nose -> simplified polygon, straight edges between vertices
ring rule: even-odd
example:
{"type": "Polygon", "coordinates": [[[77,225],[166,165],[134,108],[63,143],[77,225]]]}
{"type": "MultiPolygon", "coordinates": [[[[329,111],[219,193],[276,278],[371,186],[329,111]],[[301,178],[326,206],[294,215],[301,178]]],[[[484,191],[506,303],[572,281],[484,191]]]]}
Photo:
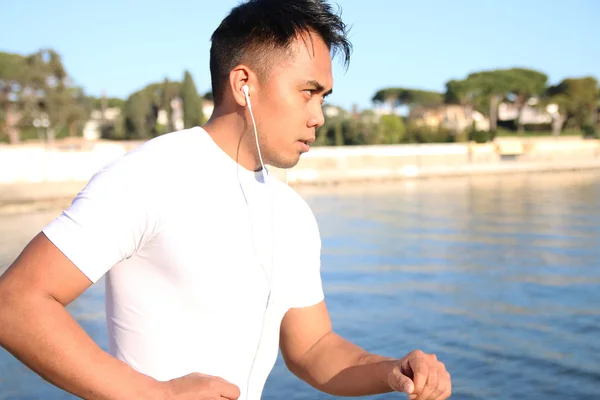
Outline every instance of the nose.
{"type": "Polygon", "coordinates": [[[325,121],[325,119],[322,106],[319,103],[319,106],[312,112],[310,117],[308,121],[307,122],[308,127],[311,128],[316,129],[324,125],[325,121]]]}

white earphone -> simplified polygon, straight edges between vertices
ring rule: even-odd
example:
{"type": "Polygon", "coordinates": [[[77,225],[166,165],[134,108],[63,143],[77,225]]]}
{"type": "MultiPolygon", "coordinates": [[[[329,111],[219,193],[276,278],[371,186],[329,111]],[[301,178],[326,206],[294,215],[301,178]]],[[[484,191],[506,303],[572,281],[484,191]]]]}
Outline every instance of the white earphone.
{"type": "MultiPolygon", "coordinates": [[[[258,353],[263,339],[263,333],[265,326],[268,311],[273,298],[272,294],[273,292],[273,277],[275,272],[274,259],[273,253],[271,256],[271,273],[268,272],[262,262],[260,262],[266,277],[269,290],[269,292],[261,326],[260,339],[252,361],[250,373],[247,379],[246,388],[246,396],[249,397],[250,381],[258,353]]],[[[262,173],[265,184],[267,181],[266,170],[262,158],[258,137],[257,127],[253,113],[250,98],[248,85],[245,85],[241,88],[244,93],[247,105],[252,121],[255,134],[256,144],[260,161],[262,168],[262,173]]]]}
{"type": "Polygon", "coordinates": [[[263,178],[266,182],[267,178],[266,174],[266,170],[263,161],[259,143],[257,129],[255,120],[252,109],[250,98],[248,85],[244,85],[241,90],[244,92],[247,104],[248,109],[250,113],[252,121],[255,134],[256,144],[261,165],[262,169],[263,178]]]}

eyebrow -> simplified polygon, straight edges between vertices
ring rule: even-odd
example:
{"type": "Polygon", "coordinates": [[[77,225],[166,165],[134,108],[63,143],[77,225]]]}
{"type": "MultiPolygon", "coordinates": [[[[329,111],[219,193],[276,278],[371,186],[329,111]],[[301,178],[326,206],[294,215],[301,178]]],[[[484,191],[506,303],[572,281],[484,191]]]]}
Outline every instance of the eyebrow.
{"type": "MultiPolygon", "coordinates": [[[[315,80],[310,80],[305,83],[305,84],[313,87],[315,91],[321,92],[325,91],[325,87],[317,81],[315,80]]],[[[327,97],[328,95],[332,94],[333,90],[334,89],[330,89],[330,90],[325,93],[324,93],[323,97],[327,97]]]]}

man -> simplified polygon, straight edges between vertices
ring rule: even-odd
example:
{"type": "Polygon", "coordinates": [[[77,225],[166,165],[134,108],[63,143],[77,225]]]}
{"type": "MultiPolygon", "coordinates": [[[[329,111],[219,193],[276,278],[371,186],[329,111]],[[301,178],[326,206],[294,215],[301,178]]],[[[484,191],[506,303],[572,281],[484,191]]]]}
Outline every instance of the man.
{"type": "Polygon", "coordinates": [[[315,138],[315,130],[325,122],[320,105],[332,87],[331,54],[342,50],[348,63],[350,48],[344,24],[323,0],[251,0],[235,8],[213,34],[210,63],[215,104],[214,114],[205,126],[167,134],[150,141],[98,172],[64,212],[35,237],[0,280],[0,344],[47,381],[77,396],[89,399],[259,399],[280,347],[288,369],[313,387],[336,396],[359,396],[396,391],[407,393],[411,399],[445,399],[450,396],[451,380],[443,364],[434,356],[415,350],[399,360],[371,354],[340,337],[332,329],[323,294],[320,277],[320,236],[311,209],[292,189],[270,176],[263,164],[292,168],[315,138]],[[110,352],[100,349],[65,310],[65,306],[102,277],[106,275],[106,311],[110,352]]]}

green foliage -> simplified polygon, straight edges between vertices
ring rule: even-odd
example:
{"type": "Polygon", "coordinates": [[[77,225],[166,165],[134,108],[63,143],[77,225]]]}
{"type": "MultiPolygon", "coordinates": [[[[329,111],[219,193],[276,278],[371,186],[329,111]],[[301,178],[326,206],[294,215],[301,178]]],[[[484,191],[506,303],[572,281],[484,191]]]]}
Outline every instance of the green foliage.
{"type": "Polygon", "coordinates": [[[32,128],[35,119],[45,119],[49,121],[47,133],[53,133],[55,137],[66,132],[71,135],[77,134],[89,114],[86,106],[86,99],[81,89],[73,85],[62,63],[60,55],[52,49],[44,49],[26,56],[0,52],[0,135],[9,135],[12,143],[20,142],[20,132],[32,128]],[[10,113],[19,116],[19,125],[8,127],[8,117],[10,113]]]}
{"type": "MultiPolygon", "coordinates": [[[[495,130],[496,124],[497,106],[501,100],[514,102],[522,110],[532,96],[540,97],[544,92],[548,78],[546,74],[535,70],[520,68],[507,69],[489,70],[471,73],[463,80],[452,80],[447,83],[444,99],[447,104],[454,104],[467,105],[487,116],[491,119],[492,130],[495,130]]],[[[522,128],[518,121],[518,126],[522,128]]]]}
{"type": "Polygon", "coordinates": [[[202,99],[197,92],[195,84],[191,75],[188,71],[185,71],[184,78],[181,90],[181,98],[183,102],[184,124],[185,129],[202,125],[204,119],[202,109],[202,99]]]}
{"type": "Polygon", "coordinates": [[[123,110],[126,100],[118,98],[106,98],[100,97],[98,98],[90,96],[86,98],[86,106],[91,110],[99,110],[105,107],[108,108],[117,108],[123,110]]]}
{"type": "Polygon", "coordinates": [[[354,144],[365,145],[378,144],[382,144],[381,131],[379,128],[379,120],[375,113],[371,110],[365,110],[360,113],[354,124],[355,127],[354,132],[354,144]]]}
{"type": "Polygon", "coordinates": [[[126,137],[130,139],[147,139],[153,135],[154,137],[156,120],[155,109],[153,106],[153,100],[150,94],[146,89],[132,94],[127,100],[124,107],[126,133],[126,137]]]}
{"type": "Polygon", "coordinates": [[[584,77],[582,78],[569,78],[564,80],[557,85],[551,86],[546,90],[547,102],[555,103],[559,106],[559,110],[567,116],[566,126],[571,127],[582,128],[587,125],[593,125],[593,119],[597,113],[598,105],[598,81],[593,77],[584,77]]]}
{"type": "Polygon", "coordinates": [[[444,94],[444,103],[447,104],[459,104],[459,105],[467,103],[468,99],[468,91],[466,87],[467,82],[463,81],[455,80],[451,80],[446,83],[446,91],[444,94]]]}
{"type": "Polygon", "coordinates": [[[405,143],[445,143],[452,142],[454,138],[452,134],[449,130],[442,127],[434,127],[423,125],[418,125],[412,122],[408,124],[405,143]]]}
{"type": "Polygon", "coordinates": [[[317,130],[315,145],[318,146],[331,146],[329,145],[341,146],[352,143],[353,139],[355,126],[351,120],[345,115],[327,118],[326,119],[325,124],[317,130]]]}
{"type": "Polygon", "coordinates": [[[590,125],[585,125],[581,128],[584,138],[596,139],[600,138],[600,130],[598,130],[596,126],[590,125]]]}
{"type": "Polygon", "coordinates": [[[24,80],[24,79],[28,74],[26,61],[25,57],[19,54],[0,52],[0,81],[3,86],[12,82],[17,83],[24,80]]]}
{"type": "Polygon", "coordinates": [[[444,100],[444,96],[439,92],[402,88],[386,88],[376,92],[372,99],[373,102],[377,104],[388,104],[390,108],[398,106],[405,106],[412,107],[416,105],[425,106],[431,106],[443,104],[444,100]]]}
{"type": "Polygon", "coordinates": [[[342,121],[338,121],[334,126],[334,131],[335,145],[338,146],[343,146],[345,143],[343,134],[342,121]]]}
{"type": "Polygon", "coordinates": [[[383,144],[399,144],[403,139],[406,132],[406,128],[404,123],[401,117],[397,115],[389,114],[391,115],[383,115],[380,120],[378,126],[379,132],[381,136],[383,144]]]}
{"type": "Polygon", "coordinates": [[[492,139],[491,134],[492,136],[491,132],[475,130],[469,133],[469,139],[470,141],[474,141],[477,143],[486,143],[492,139]]]}
{"type": "Polygon", "coordinates": [[[172,112],[170,104],[173,99],[179,98],[183,85],[179,82],[170,81],[166,79],[163,82],[151,84],[140,90],[131,94],[125,102],[123,109],[124,135],[125,139],[148,139],[175,130],[171,123],[172,112]],[[161,109],[167,112],[168,125],[158,126],[157,122],[159,113],[161,109]]]}
{"type": "MultiPolygon", "coordinates": [[[[59,54],[51,49],[43,49],[28,55],[0,52],[0,141],[18,142],[22,138],[36,138],[42,133],[32,125],[35,120],[45,116],[50,122],[49,130],[57,137],[79,135],[92,110],[115,108],[122,110],[120,117],[101,126],[101,137],[109,139],[148,139],[174,130],[174,117],[181,117],[186,128],[203,124],[205,120],[202,110],[203,100],[212,100],[212,92],[199,96],[192,75],[185,70],[183,82],[172,82],[167,79],[147,86],[124,99],[87,97],[83,90],[73,84],[59,54]],[[173,99],[181,100],[182,110],[172,110],[173,99]],[[17,115],[19,124],[9,126],[9,118],[17,115]],[[166,120],[158,118],[164,109],[166,120]]],[[[407,88],[385,88],[376,92],[372,99],[375,104],[387,104],[390,108],[407,107],[412,111],[417,107],[433,107],[445,104],[459,104],[467,110],[477,110],[490,118],[493,132],[498,127],[508,129],[528,129],[527,135],[545,135],[549,129],[598,138],[599,127],[600,88],[595,77],[568,78],[556,85],[548,87],[548,78],[544,73],[526,68],[511,68],[472,72],[463,79],[447,81],[445,93],[407,88]],[[522,110],[533,96],[539,99],[541,108],[553,103],[558,105],[560,118],[555,119],[561,124],[525,126],[519,120],[496,122],[497,106],[501,101],[511,102],[522,110]]],[[[473,140],[482,142],[492,139],[497,135],[471,130],[451,133],[442,128],[433,128],[412,123],[405,124],[404,119],[396,115],[377,116],[374,112],[367,110],[355,116],[344,112],[327,119],[325,125],[317,131],[317,145],[347,145],[444,142],[473,140]]],[[[515,133],[497,131],[498,135],[515,133]]]]}
{"type": "Polygon", "coordinates": [[[105,124],[100,127],[100,136],[102,139],[115,140],[124,140],[128,139],[124,121],[123,114],[121,114],[114,122],[105,124]]]}

